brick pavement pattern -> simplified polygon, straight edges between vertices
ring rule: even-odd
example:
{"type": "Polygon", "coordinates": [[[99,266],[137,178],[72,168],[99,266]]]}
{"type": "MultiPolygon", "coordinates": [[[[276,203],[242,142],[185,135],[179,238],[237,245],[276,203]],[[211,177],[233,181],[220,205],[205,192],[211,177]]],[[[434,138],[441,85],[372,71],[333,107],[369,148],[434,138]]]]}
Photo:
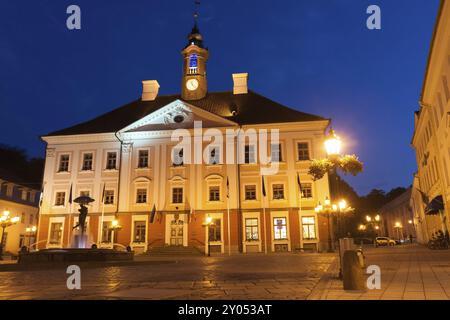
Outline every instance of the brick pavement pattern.
{"type": "Polygon", "coordinates": [[[406,245],[389,248],[377,248],[369,247],[364,249],[366,260],[366,265],[378,265],[381,269],[381,290],[368,290],[361,292],[344,291],[342,282],[335,277],[338,265],[334,263],[327,274],[323,277],[308,299],[317,300],[448,300],[450,296],[450,250],[432,251],[425,247],[416,245],[406,245]]]}

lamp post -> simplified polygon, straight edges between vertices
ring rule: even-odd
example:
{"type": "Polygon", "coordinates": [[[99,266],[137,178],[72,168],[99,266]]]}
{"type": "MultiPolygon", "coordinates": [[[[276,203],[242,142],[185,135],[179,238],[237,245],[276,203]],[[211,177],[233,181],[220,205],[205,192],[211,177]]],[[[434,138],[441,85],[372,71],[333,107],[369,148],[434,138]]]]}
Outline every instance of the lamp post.
{"type": "Polygon", "coordinates": [[[121,225],[120,225],[118,220],[114,219],[111,223],[111,227],[110,228],[112,232],[111,237],[112,244],[114,249],[115,238],[116,236],[116,232],[123,228],[122,227],[121,225]]]}
{"type": "Polygon", "coordinates": [[[0,260],[3,260],[2,256],[3,254],[3,248],[5,240],[5,232],[6,228],[15,224],[19,222],[21,218],[17,217],[11,217],[9,210],[5,210],[0,218],[0,226],[2,229],[2,234],[0,242],[0,260]]]}
{"type": "Polygon", "coordinates": [[[211,226],[213,222],[212,221],[212,217],[208,215],[205,219],[203,226],[207,228],[207,233],[206,235],[207,239],[208,253],[208,257],[210,257],[210,226],[211,226]]]}
{"type": "Polygon", "coordinates": [[[341,200],[338,204],[332,204],[330,199],[327,197],[324,202],[323,206],[319,201],[319,205],[315,208],[315,212],[319,214],[326,215],[326,216],[328,220],[328,252],[334,252],[333,246],[333,242],[331,228],[331,218],[332,214],[336,213],[347,212],[352,210],[352,208],[348,207],[347,203],[345,200],[341,200]]]}
{"type": "Polygon", "coordinates": [[[402,228],[402,224],[400,222],[396,222],[394,226],[395,230],[396,228],[397,233],[397,237],[399,241],[401,240],[400,237],[400,229],[402,228]]]}

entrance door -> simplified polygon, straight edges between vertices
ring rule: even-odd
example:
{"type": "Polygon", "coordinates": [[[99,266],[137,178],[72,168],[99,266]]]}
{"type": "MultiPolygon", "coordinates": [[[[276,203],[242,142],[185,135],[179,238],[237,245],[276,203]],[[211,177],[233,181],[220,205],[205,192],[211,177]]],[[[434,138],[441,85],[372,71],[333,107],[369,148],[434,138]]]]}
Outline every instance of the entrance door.
{"type": "Polygon", "coordinates": [[[182,220],[173,220],[171,221],[170,230],[170,245],[173,246],[183,246],[184,228],[184,221],[182,220]]]}

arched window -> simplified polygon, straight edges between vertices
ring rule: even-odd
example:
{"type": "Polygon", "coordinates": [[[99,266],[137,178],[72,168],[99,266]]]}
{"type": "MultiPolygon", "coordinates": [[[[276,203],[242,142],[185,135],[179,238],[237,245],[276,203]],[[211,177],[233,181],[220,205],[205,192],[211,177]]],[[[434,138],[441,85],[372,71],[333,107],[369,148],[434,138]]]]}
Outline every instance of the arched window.
{"type": "Polygon", "coordinates": [[[190,74],[194,74],[197,73],[198,67],[198,58],[197,54],[191,54],[189,58],[189,72],[190,74]]]}

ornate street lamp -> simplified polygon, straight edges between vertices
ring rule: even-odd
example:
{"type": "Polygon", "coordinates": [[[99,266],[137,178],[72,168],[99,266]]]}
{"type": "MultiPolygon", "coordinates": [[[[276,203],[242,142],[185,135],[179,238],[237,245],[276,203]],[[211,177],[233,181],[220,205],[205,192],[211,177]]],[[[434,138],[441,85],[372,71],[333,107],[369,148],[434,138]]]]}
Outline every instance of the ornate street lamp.
{"type": "Polygon", "coordinates": [[[340,156],[341,149],[342,143],[340,139],[335,133],[336,132],[332,129],[331,129],[325,141],[325,149],[329,158],[336,158],[340,156]]]}
{"type": "Polygon", "coordinates": [[[4,260],[2,259],[3,251],[3,247],[5,240],[4,235],[5,237],[5,232],[6,228],[13,225],[18,223],[20,220],[20,218],[16,216],[17,217],[11,217],[9,210],[5,210],[0,218],[0,226],[2,229],[2,234],[0,242],[0,260],[4,260]]]}
{"type": "Polygon", "coordinates": [[[331,228],[331,218],[332,214],[344,212],[348,212],[353,210],[352,208],[348,207],[347,203],[345,200],[341,200],[338,204],[332,204],[330,199],[327,197],[324,202],[324,206],[319,202],[315,209],[315,212],[326,216],[328,220],[328,252],[334,252],[333,246],[333,242],[331,228]]]}

